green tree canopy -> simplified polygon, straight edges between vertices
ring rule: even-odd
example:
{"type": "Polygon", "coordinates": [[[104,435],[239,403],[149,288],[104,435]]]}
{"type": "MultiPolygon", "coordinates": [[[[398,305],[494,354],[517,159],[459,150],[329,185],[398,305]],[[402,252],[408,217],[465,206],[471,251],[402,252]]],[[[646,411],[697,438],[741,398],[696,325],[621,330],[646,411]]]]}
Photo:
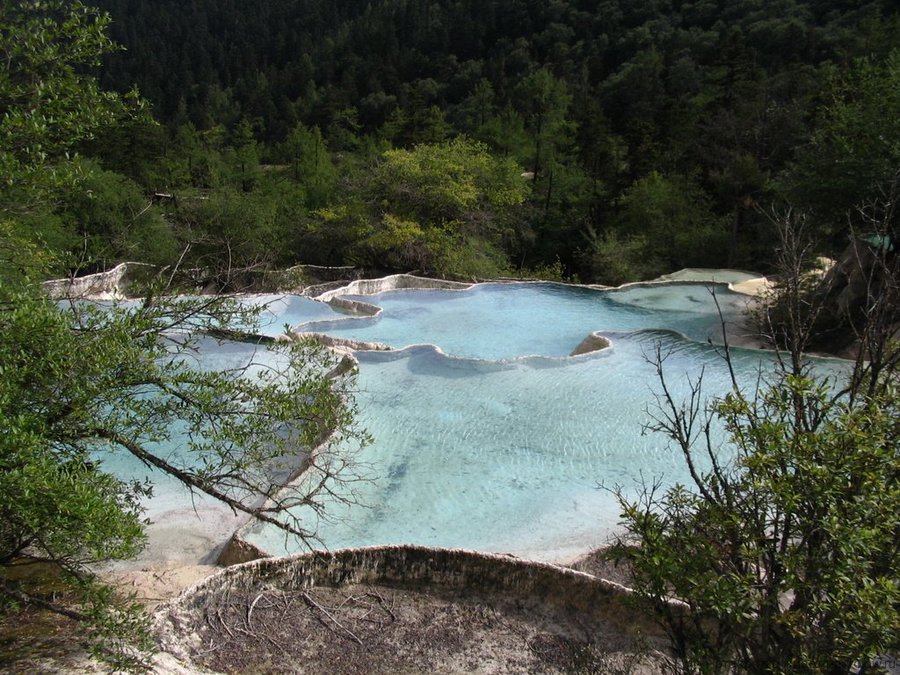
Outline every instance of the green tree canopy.
{"type": "Polygon", "coordinates": [[[326,144],[318,127],[308,128],[299,123],[289,134],[285,141],[278,147],[278,158],[289,164],[291,178],[303,186],[307,195],[306,201],[309,208],[321,208],[327,204],[336,184],[336,171],[326,144]]]}
{"type": "Polygon", "coordinates": [[[77,184],[66,189],[61,187],[57,193],[60,200],[57,211],[78,243],[68,248],[78,250],[78,259],[71,260],[71,266],[91,271],[110,267],[122,260],[139,260],[150,264],[165,265],[178,258],[180,249],[174,233],[136,183],[120,174],[100,169],[92,162],[86,160],[83,164],[86,174],[77,184]]]}
{"type": "Polygon", "coordinates": [[[125,114],[136,110],[140,104],[136,96],[123,97],[100,89],[94,77],[85,74],[85,69],[99,64],[100,57],[116,48],[107,35],[109,16],[78,1],[48,0],[3,0],[0,4],[0,149],[0,208],[21,210],[59,184],[69,180],[72,167],[63,161],[71,158],[70,152],[79,142],[90,138],[125,114]]]}
{"type": "Polygon", "coordinates": [[[616,230],[627,237],[642,237],[646,241],[640,255],[645,257],[642,266],[655,275],[674,269],[691,266],[714,266],[716,261],[721,260],[725,241],[725,229],[720,218],[713,213],[709,199],[696,182],[685,176],[664,176],[656,172],[650,174],[632,184],[619,199],[620,213],[616,230]]]}
{"type": "Polygon", "coordinates": [[[411,216],[425,225],[454,221],[489,225],[486,221],[523,202],[527,192],[527,183],[520,177],[521,171],[512,160],[498,159],[492,156],[485,145],[463,136],[444,143],[418,145],[412,150],[387,150],[374,175],[375,194],[389,212],[411,216]]]}
{"type": "Polygon", "coordinates": [[[499,159],[491,155],[485,144],[463,137],[442,143],[419,145],[411,150],[387,150],[371,176],[372,201],[381,214],[373,228],[373,233],[361,245],[373,256],[401,269],[415,268],[442,275],[487,276],[501,272],[507,266],[501,246],[510,231],[510,215],[525,199],[529,185],[512,159],[499,159]]]}
{"type": "MultiPolygon", "coordinates": [[[[848,216],[857,227],[862,225],[856,205],[882,198],[881,187],[893,180],[900,168],[900,117],[895,113],[900,106],[900,50],[894,50],[883,64],[866,61],[858,63],[850,73],[844,76],[833,73],[829,88],[830,98],[822,112],[822,121],[808,145],[801,150],[788,178],[792,198],[817,217],[822,233],[844,232],[848,216]]],[[[897,225],[895,221],[892,226],[896,236],[897,225]]],[[[842,248],[846,241],[838,240],[842,248]]]]}

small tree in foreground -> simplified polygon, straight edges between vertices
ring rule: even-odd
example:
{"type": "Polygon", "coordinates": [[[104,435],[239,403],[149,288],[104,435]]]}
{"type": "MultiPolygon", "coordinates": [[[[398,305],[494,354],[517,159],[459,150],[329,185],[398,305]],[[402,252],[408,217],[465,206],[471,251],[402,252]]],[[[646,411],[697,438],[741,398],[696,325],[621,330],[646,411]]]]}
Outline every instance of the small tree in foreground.
{"type": "Polygon", "coordinates": [[[355,426],[351,373],[335,378],[336,357],[317,346],[286,341],[259,345],[253,355],[217,368],[204,366],[203,351],[222,330],[253,325],[255,313],[223,298],[180,298],[171,296],[164,281],[134,305],[102,308],[84,302],[51,302],[39,285],[53,259],[36,245],[28,229],[63,194],[84,189],[87,165],[72,162],[74,145],[104,133],[121,118],[137,113],[140,103],[102,90],[86,71],[114,47],[105,33],[110,18],[93,7],[71,0],[0,0],[0,170],[0,512],[0,610],[9,604],[45,607],[83,622],[97,649],[117,666],[139,666],[143,655],[126,647],[148,648],[147,618],[133,600],[122,599],[95,577],[94,563],[134,556],[145,542],[141,502],[153,485],[123,480],[108,465],[124,454],[232,507],[306,542],[316,536],[298,517],[296,507],[319,510],[326,499],[353,499],[350,452],[366,438],[355,426]],[[50,594],[30,583],[20,570],[48,565],[58,581],[50,594]],[[308,470],[303,481],[280,487],[305,462],[308,470]],[[55,600],[59,590],[75,595],[65,606],[55,600]]]}
{"type": "Polygon", "coordinates": [[[325,499],[352,499],[352,450],[366,439],[355,426],[351,395],[352,371],[336,378],[329,373],[342,371],[336,358],[316,345],[283,341],[249,347],[224,367],[205,366],[204,351],[223,348],[210,334],[252,320],[251,312],[221,298],[181,299],[148,297],[135,307],[101,308],[84,303],[55,304],[27,282],[10,279],[11,261],[0,260],[0,420],[0,598],[49,608],[83,621],[94,634],[96,651],[115,658],[128,657],[123,645],[148,646],[141,612],[133,603],[121,601],[96,578],[92,564],[135,556],[144,543],[141,501],[153,492],[151,483],[124,480],[107,468],[122,452],[199,492],[309,543],[317,536],[297,515],[298,507],[320,509],[325,499]],[[60,573],[64,588],[76,594],[75,607],[63,607],[20,578],[15,570],[48,562],[60,573]],[[305,467],[304,480],[284,485],[284,480],[305,467]]]}
{"type": "MultiPolygon", "coordinates": [[[[817,378],[802,351],[815,317],[808,315],[804,285],[788,274],[779,290],[781,308],[788,308],[791,321],[779,328],[788,333],[773,374],[762,377],[754,391],[745,391],[732,375],[732,391],[706,405],[696,381],[686,402],[675,401],[667,384],[662,353],[654,355],[661,389],[647,429],[666,435],[687,461],[693,484],[663,491],[650,487],[636,501],[619,494],[625,532],[610,554],[631,564],[637,597],[655,611],[671,640],[677,667],[682,672],[825,673],[869,672],[874,658],[900,646],[900,595],[898,559],[900,540],[900,391],[897,345],[889,340],[899,317],[897,255],[882,250],[865,310],[868,321],[859,337],[862,353],[846,380],[817,378]],[[731,450],[719,446],[709,433],[713,424],[724,424],[731,450]]],[[[782,249],[782,269],[800,270],[803,251],[796,244],[782,249]]]]}

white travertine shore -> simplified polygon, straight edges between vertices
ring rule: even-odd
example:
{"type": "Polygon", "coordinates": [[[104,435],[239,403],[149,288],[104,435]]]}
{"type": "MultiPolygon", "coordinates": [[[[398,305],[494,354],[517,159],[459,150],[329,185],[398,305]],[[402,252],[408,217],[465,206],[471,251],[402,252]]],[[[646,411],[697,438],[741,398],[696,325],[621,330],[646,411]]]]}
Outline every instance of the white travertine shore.
{"type": "MultiPolygon", "coordinates": [[[[332,284],[306,287],[297,291],[323,302],[328,302],[345,295],[372,295],[391,290],[419,289],[466,290],[480,282],[460,282],[422,277],[406,274],[396,274],[376,279],[357,279],[335,288],[332,284]],[[325,286],[333,286],[328,290],[319,290],[325,286]]],[[[110,270],[80,277],[49,280],[41,284],[52,298],[76,298],[125,297],[124,283],[129,272],[153,267],[144,263],[123,262],[110,270]]],[[[731,291],[757,296],[763,289],[770,287],[770,283],[765,277],[737,270],[688,268],[652,280],[633,282],[617,287],[590,284],[582,286],[599,290],[671,283],[726,283],[731,291]]],[[[490,283],[548,283],[540,280],[499,279],[490,283]]]]}
{"type": "Polygon", "coordinates": [[[101,300],[123,298],[122,287],[123,279],[130,265],[137,263],[121,263],[109,271],[79,277],[53,280],[43,282],[42,286],[51,298],[57,299],[74,298],[89,298],[101,300]]]}
{"type": "Polygon", "coordinates": [[[358,279],[350,282],[344,286],[315,295],[314,299],[326,302],[338,297],[348,295],[373,295],[387,291],[395,290],[424,289],[466,290],[474,284],[468,283],[451,281],[421,277],[405,274],[397,274],[375,279],[358,279]]]}

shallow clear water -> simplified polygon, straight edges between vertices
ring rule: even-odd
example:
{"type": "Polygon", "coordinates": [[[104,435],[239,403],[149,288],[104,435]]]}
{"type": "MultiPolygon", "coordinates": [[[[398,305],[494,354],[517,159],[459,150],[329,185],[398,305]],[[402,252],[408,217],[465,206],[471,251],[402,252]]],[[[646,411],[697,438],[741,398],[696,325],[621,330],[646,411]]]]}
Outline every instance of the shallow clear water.
{"type": "MultiPolygon", "coordinates": [[[[349,318],[306,298],[256,296],[247,301],[268,303],[267,332],[278,333],[285,323],[344,337],[388,343],[394,347],[430,344],[391,352],[361,352],[358,400],[362,424],[376,440],[358,458],[370,481],[354,485],[360,506],[329,505],[324,521],[311,512],[303,514],[307,527],[316,528],[326,547],[408,543],[506,552],[543,559],[558,559],[603,544],[618,522],[618,506],[607,488],[620,485],[634,495],[643,483],[688,481],[683,461],[661,436],[642,433],[657,385],[654,369],[646,360],[659,347],[667,354],[666,373],[676,397],[686,393],[687,378],[704,372],[705,392],[722,395],[730,385],[725,367],[713,344],[722,332],[714,298],[704,285],[688,284],[630,288],[606,292],[545,283],[480,285],[466,291],[395,291],[359,298],[384,309],[378,318],[349,318]],[[611,338],[612,348],[570,359],[566,356],[593,330],[611,338]]],[[[758,351],[733,350],[738,377],[752,384],[760,368],[770,368],[770,356],[758,351]]],[[[205,353],[210,368],[250,359],[257,347],[228,345],[205,353]]],[[[247,538],[275,554],[298,549],[272,528],[257,527],[247,538]]],[[[738,321],[746,299],[719,286],[716,296],[726,321],[738,321]]],[[[176,499],[173,486],[163,499],[176,499]]],[[[722,456],[730,452],[720,437],[722,456]]]]}
{"type": "Polygon", "coordinates": [[[263,307],[259,319],[260,323],[259,330],[261,334],[273,336],[283,334],[287,328],[292,328],[302,323],[317,320],[333,318],[337,315],[330,305],[303,296],[280,294],[263,294],[259,295],[249,296],[242,299],[245,303],[263,307]]]}
{"type": "MultiPolygon", "coordinates": [[[[360,459],[367,463],[371,481],[358,490],[359,507],[332,504],[321,522],[314,513],[305,514],[328,548],[393,543],[411,543],[504,552],[554,560],[602,544],[617,526],[619,509],[608,488],[621,484],[631,495],[657,479],[668,485],[689,480],[681,456],[661,436],[642,434],[657,383],[653,366],[648,361],[658,346],[667,354],[666,371],[675,396],[686,395],[688,378],[704,372],[705,388],[712,395],[726,392],[730,381],[723,361],[707,339],[720,337],[721,326],[716,299],[726,321],[738,321],[747,298],[717,287],[715,299],[703,285],[636,287],[608,292],[550,284],[485,284],[468,291],[394,291],[361,299],[384,308],[380,319],[347,320],[307,325],[337,335],[401,346],[428,342],[441,348],[416,347],[397,352],[360,352],[360,420],[376,439],[360,459]],[[599,330],[613,341],[612,349],[575,358],[565,358],[588,333],[599,330]]],[[[770,357],[759,351],[734,350],[734,362],[740,377],[751,383],[770,357]]],[[[248,538],[273,553],[292,552],[296,547],[274,531],[259,527],[248,538]]],[[[722,456],[730,452],[720,436],[722,456]]]]}
{"type": "MultiPolygon", "coordinates": [[[[192,495],[179,481],[160,471],[147,466],[130,454],[123,452],[110,453],[100,450],[94,456],[113,474],[131,480],[143,481],[147,478],[153,485],[153,496],[145,501],[146,515],[152,519],[175,509],[217,502],[199,492],[192,495]]],[[[262,308],[256,328],[261,334],[273,336],[283,334],[286,328],[307,321],[336,316],[334,310],[328,305],[305,297],[281,294],[257,294],[242,297],[240,301],[248,305],[262,308]]],[[[195,365],[207,370],[219,371],[234,370],[252,378],[259,369],[276,365],[279,359],[278,355],[259,345],[206,338],[199,341],[195,365]]],[[[187,436],[175,428],[171,442],[164,445],[146,441],[145,446],[176,466],[191,465],[196,461],[185,451],[187,436]]],[[[139,303],[131,300],[94,302],[100,307],[111,306],[126,309],[139,303]]],[[[246,330],[250,326],[235,326],[246,330]]]]}
{"type": "MultiPolygon", "coordinates": [[[[381,317],[306,323],[302,328],[365,341],[384,343],[396,348],[417,344],[437,344],[445,353],[465,357],[487,359],[506,359],[530,355],[567,356],[592,331],[628,331],[646,328],[666,328],[699,340],[719,337],[720,325],[713,298],[708,287],[701,285],[646,287],[610,292],[546,283],[523,283],[519,284],[482,284],[465,291],[429,290],[403,290],[356,298],[383,308],[381,317]]],[[[721,286],[716,289],[717,298],[728,316],[736,318],[748,299],[721,286]]]]}
{"type": "MultiPolygon", "coordinates": [[[[685,375],[707,366],[706,382],[712,391],[724,390],[726,373],[714,351],[665,332],[648,332],[616,336],[614,349],[567,361],[537,358],[501,363],[448,358],[428,348],[415,348],[402,353],[361,353],[360,399],[363,423],[376,439],[363,455],[372,479],[358,494],[365,507],[351,508],[335,505],[326,510],[329,520],[319,524],[319,532],[328,548],[390,543],[411,543],[505,552],[538,557],[555,557],[601,544],[618,521],[618,509],[610,493],[599,487],[621,485],[633,492],[644,479],[687,480],[679,455],[666,447],[665,438],[641,435],[655,374],[643,358],[659,341],[673,352],[667,361],[675,391],[684,392],[685,375]]],[[[293,550],[278,533],[259,528],[249,540],[278,554],[293,550]]],[[[739,352],[736,362],[749,373],[758,365],[758,353],[739,352]]]]}

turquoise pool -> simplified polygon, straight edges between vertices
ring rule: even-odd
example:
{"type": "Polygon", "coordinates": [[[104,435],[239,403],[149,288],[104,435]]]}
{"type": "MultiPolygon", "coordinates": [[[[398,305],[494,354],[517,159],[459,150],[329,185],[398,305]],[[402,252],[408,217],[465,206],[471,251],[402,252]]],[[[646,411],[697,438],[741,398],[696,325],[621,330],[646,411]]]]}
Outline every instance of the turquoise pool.
{"type": "MultiPolygon", "coordinates": [[[[656,384],[653,366],[647,362],[658,346],[667,354],[666,371],[675,394],[686,392],[687,380],[703,371],[708,394],[724,394],[730,383],[716,344],[722,333],[716,300],[727,322],[740,322],[747,298],[717,285],[715,301],[708,286],[683,283],[603,291],[548,283],[489,284],[464,290],[403,290],[356,298],[383,308],[378,317],[347,317],[314,300],[290,296],[254,296],[246,301],[266,305],[265,332],[282,333],[284,325],[392,346],[394,352],[359,351],[358,399],[363,425],[375,439],[358,459],[368,480],[353,485],[357,506],[332,503],[322,519],[311,511],[302,515],[328,548],[397,543],[469,548],[546,559],[560,559],[604,543],[618,523],[618,507],[607,488],[619,485],[632,493],[656,479],[666,484],[688,480],[682,460],[661,436],[643,433],[656,384]],[[594,330],[611,339],[611,348],[578,357],[567,356],[594,330]]],[[[737,349],[732,352],[739,378],[749,383],[772,365],[766,352],[737,349]]],[[[266,357],[251,345],[229,345],[206,351],[211,367],[266,357]]],[[[245,537],[275,555],[300,548],[273,529],[255,526],[245,537]]],[[[164,500],[176,499],[177,486],[164,485],[164,500]]],[[[824,361],[821,368],[840,367],[824,361]]]]}
{"type": "MultiPolygon", "coordinates": [[[[618,508],[608,488],[619,484],[632,491],[657,478],[669,483],[687,480],[682,461],[662,437],[642,434],[655,384],[653,367],[646,360],[659,345],[668,355],[667,368],[676,391],[685,392],[686,378],[704,370],[709,393],[723,393],[728,386],[727,373],[715,347],[707,342],[719,340],[722,326],[715,300],[730,323],[740,321],[748,299],[717,285],[715,299],[707,286],[694,284],[632,287],[611,291],[542,283],[476,285],[468,290],[402,290],[355,298],[383,309],[377,318],[316,317],[298,323],[300,329],[391,345],[394,352],[360,352],[359,400],[363,423],[376,440],[362,455],[371,482],[354,486],[360,506],[330,505],[323,520],[306,513],[327,548],[394,543],[471,548],[548,559],[564,557],[603,543],[618,523],[618,508]],[[593,330],[612,339],[611,349],[569,359],[573,349],[593,330]]],[[[296,548],[279,533],[260,526],[249,533],[249,541],[273,553],[289,553],[296,548]]],[[[737,370],[750,381],[767,359],[760,351],[735,350],[737,370]]]]}
{"type": "MultiPolygon", "coordinates": [[[[387,344],[395,348],[425,344],[436,345],[445,353],[467,358],[488,359],[508,359],[534,355],[557,357],[567,356],[592,331],[631,331],[649,328],[664,328],[684,334],[697,341],[720,337],[720,323],[709,287],[701,285],[638,287],[609,291],[547,283],[491,284],[478,284],[468,290],[397,290],[370,296],[347,296],[382,307],[383,312],[378,318],[343,318],[298,322],[303,330],[326,332],[331,335],[387,344]]],[[[729,320],[737,320],[747,301],[747,297],[720,287],[715,292],[729,320]]]]}

